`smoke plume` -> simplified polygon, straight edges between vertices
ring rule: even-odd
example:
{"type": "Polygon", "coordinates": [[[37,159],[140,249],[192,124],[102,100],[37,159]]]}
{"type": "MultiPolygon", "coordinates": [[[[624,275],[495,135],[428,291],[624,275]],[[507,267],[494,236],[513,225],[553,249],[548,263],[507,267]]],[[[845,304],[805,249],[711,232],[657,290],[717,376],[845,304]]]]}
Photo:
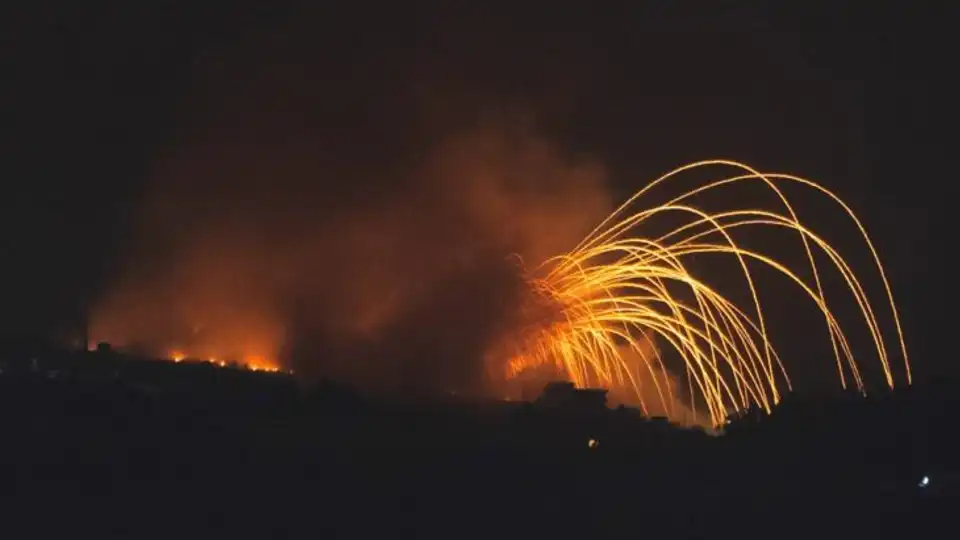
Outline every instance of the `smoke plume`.
{"type": "Polygon", "coordinates": [[[419,158],[404,157],[381,166],[368,166],[377,156],[359,156],[359,163],[334,163],[323,158],[331,151],[322,144],[254,145],[255,141],[209,140],[182,148],[160,167],[142,208],[143,221],[126,272],[93,312],[92,336],[126,347],[138,344],[154,353],[178,350],[195,357],[238,358],[257,357],[285,363],[302,373],[336,377],[367,386],[389,388],[475,389],[483,383],[483,351],[511,318],[524,287],[513,253],[532,263],[572,247],[610,208],[601,165],[567,157],[528,121],[499,115],[475,120],[443,134],[423,138],[430,143],[419,158]]]}
{"type": "Polygon", "coordinates": [[[304,76],[317,66],[302,64],[280,43],[274,60],[216,68],[219,83],[209,85],[190,111],[179,138],[158,160],[138,213],[140,221],[120,276],[92,310],[91,338],[158,355],[179,354],[287,367],[306,378],[329,377],[375,392],[452,391],[501,395],[503,369],[489,364],[491,346],[516,330],[517,312],[528,294],[514,253],[529,266],[574,247],[612,208],[601,163],[570,151],[560,141],[547,136],[528,106],[505,105],[508,100],[436,84],[396,85],[397,71],[351,75],[352,67],[333,62],[315,80],[304,76]],[[390,80],[390,95],[379,92],[390,80]]]}

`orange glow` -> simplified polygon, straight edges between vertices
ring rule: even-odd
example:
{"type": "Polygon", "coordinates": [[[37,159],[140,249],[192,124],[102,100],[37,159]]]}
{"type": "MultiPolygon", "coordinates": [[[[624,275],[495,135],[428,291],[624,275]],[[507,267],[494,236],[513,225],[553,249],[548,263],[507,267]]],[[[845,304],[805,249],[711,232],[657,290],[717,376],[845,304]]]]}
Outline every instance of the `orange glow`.
{"type": "MultiPolygon", "coordinates": [[[[602,164],[585,155],[569,155],[525,117],[498,113],[478,112],[477,122],[450,124],[452,131],[441,130],[403,166],[378,170],[383,188],[361,196],[329,197],[323,184],[296,180],[327,176],[312,144],[304,138],[307,162],[290,169],[292,155],[269,146],[209,162],[206,148],[187,141],[159,165],[143,195],[128,265],[91,308],[90,336],[121,348],[137,344],[165,357],[171,345],[186,348],[189,358],[201,360],[214,356],[243,367],[245,355],[264,357],[245,364],[274,372],[294,340],[329,340],[329,354],[316,369],[297,366],[297,375],[316,372],[367,391],[407,386],[392,373],[394,363],[439,361],[444,351],[461,350],[429,377],[438,390],[453,385],[485,393],[486,381],[475,365],[514,307],[514,293],[522,283],[504,256],[515,250],[537,262],[572,245],[612,208],[602,164]],[[456,294],[464,306],[464,320],[443,303],[456,294]],[[430,332],[431,338],[418,339],[419,332],[430,332]]],[[[406,368],[403,377],[418,377],[406,368]]]]}
{"type": "Polygon", "coordinates": [[[264,357],[256,355],[251,355],[244,358],[244,365],[249,369],[256,371],[276,372],[280,370],[276,364],[265,359],[264,357]]]}
{"type": "MultiPolygon", "coordinates": [[[[244,357],[243,361],[239,363],[240,366],[253,371],[274,372],[279,372],[280,370],[277,364],[257,355],[249,355],[244,357]]],[[[195,358],[184,351],[178,349],[169,353],[169,359],[175,363],[179,363],[189,358],[195,358]]],[[[206,363],[219,367],[228,367],[228,362],[220,359],[216,356],[211,356],[206,359],[206,363]]],[[[293,374],[292,370],[287,373],[293,374]]]]}

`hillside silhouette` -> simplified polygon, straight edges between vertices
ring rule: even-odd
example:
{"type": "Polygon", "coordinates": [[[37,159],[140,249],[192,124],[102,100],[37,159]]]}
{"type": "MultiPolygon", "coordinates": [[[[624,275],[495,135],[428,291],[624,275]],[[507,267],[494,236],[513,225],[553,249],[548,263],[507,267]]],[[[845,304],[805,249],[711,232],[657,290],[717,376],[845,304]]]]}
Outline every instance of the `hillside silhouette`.
{"type": "MultiPolygon", "coordinates": [[[[827,527],[862,534],[935,514],[957,490],[956,443],[939,419],[957,410],[957,400],[946,385],[913,388],[865,397],[852,394],[825,400],[789,396],[768,416],[751,411],[730,420],[720,434],[676,427],[661,418],[643,418],[636,409],[607,406],[605,393],[554,382],[530,402],[480,402],[444,395],[381,399],[365,396],[330,380],[308,386],[286,373],[266,373],[190,360],[175,362],[126,356],[104,348],[95,352],[35,351],[28,355],[7,354],[0,364],[0,417],[5,433],[0,455],[8,473],[4,486],[5,507],[35,530],[52,534],[78,528],[139,537],[148,523],[151,534],[206,534],[251,537],[309,530],[361,536],[409,531],[420,537],[503,531],[569,535],[573,531],[604,536],[628,529],[685,538],[736,530],[739,536],[758,537],[771,523],[808,516],[827,527]],[[57,520],[41,518],[52,511],[57,520]]],[[[797,532],[813,524],[800,521],[797,532]]]]}

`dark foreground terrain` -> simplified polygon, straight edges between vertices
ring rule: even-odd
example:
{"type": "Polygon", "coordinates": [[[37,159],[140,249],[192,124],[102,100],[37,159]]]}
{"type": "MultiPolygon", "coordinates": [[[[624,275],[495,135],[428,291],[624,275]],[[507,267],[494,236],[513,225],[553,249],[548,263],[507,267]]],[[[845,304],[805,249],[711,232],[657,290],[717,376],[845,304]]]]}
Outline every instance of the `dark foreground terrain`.
{"type": "Polygon", "coordinates": [[[271,538],[291,536],[450,538],[477,536],[506,538],[668,536],[672,538],[759,538],[917,535],[925,528],[947,532],[954,491],[952,435],[936,430],[935,419],[951,406],[944,390],[913,388],[898,394],[811,403],[789,399],[768,418],[743,417],[730,424],[720,438],[639,418],[630,411],[562,404],[470,404],[451,402],[371,403],[330,385],[305,392],[289,376],[159,362],[114,364],[84,354],[57,365],[5,365],[0,378],[2,493],[0,524],[6,538],[73,536],[135,538],[271,538]]]}

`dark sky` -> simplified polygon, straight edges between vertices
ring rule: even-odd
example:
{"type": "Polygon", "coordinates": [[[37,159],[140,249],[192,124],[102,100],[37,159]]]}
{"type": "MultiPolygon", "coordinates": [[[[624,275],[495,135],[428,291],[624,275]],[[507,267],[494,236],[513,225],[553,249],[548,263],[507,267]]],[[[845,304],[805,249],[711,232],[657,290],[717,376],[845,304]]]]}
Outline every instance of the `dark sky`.
{"type": "MultiPolygon", "coordinates": [[[[514,3],[508,8],[457,8],[459,2],[348,3],[353,7],[304,7],[312,3],[266,2],[39,2],[3,8],[4,83],[0,87],[4,137],[0,248],[3,254],[2,313],[8,335],[43,334],[96,300],[121,273],[125,254],[131,251],[144,195],[188,139],[194,154],[254,153],[262,145],[324,146],[338,171],[360,161],[375,169],[401,163],[422,151],[424,134],[476,107],[532,110],[547,133],[572,154],[591,156],[605,164],[613,191],[622,198],[653,176],[690,160],[724,156],[817,179],[837,192],[862,216],[879,246],[899,297],[918,372],[950,370],[948,308],[957,298],[948,257],[956,231],[947,207],[956,183],[950,161],[956,115],[952,74],[956,9],[950,2],[855,3],[859,8],[820,2],[648,2],[514,3]],[[408,104],[414,95],[441,111],[429,123],[408,104]]],[[[354,168],[336,181],[370,187],[378,182],[354,168]]],[[[359,191],[343,186],[323,192],[332,202],[359,191]]],[[[236,185],[210,183],[205,189],[233,191],[236,185]]]]}

